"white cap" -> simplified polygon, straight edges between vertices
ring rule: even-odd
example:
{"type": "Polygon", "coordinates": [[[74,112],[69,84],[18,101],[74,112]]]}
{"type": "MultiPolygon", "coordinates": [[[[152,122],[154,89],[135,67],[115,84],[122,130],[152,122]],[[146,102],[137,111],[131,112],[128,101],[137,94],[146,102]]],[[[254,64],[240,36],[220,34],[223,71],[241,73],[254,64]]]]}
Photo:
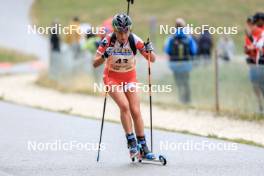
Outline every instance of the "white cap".
{"type": "Polygon", "coordinates": [[[177,18],[176,21],[176,25],[178,25],[184,27],[186,26],[186,23],[184,19],[182,18],[177,18]]]}

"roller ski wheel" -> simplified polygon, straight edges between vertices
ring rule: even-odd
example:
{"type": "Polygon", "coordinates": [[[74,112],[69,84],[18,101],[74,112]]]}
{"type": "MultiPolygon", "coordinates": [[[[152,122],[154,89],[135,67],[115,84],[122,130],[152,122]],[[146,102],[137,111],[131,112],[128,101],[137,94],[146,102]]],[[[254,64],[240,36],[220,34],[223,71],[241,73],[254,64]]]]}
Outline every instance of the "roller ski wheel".
{"type": "Polygon", "coordinates": [[[146,156],[142,157],[141,161],[138,162],[145,162],[145,161],[149,163],[154,163],[152,164],[156,163],[159,163],[163,165],[164,167],[167,163],[167,161],[165,157],[161,155],[157,156],[156,156],[152,153],[150,153],[146,156]]]}
{"type": "Polygon", "coordinates": [[[156,156],[156,155],[150,152],[146,154],[143,153],[142,149],[139,150],[140,152],[138,156],[138,162],[143,163],[141,162],[154,163],[152,164],[156,163],[154,164],[158,163],[157,164],[159,163],[163,165],[164,167],[167,163],[167,161],[165,157],[161,155],[156,156]]]}
{"type": "Polygon", "coordinates": [[[161,155],[159,156],[159,160],[164,167],[167,163],[167,161],[165,157],[161,155]]]}
{"type": "Polygon", "coordinates": [[[135,161],[138,157],[138,152],[134,153],[135,152],[131,153],[130,152],[130,157],[132,162],[136,162],[135,161]]]}

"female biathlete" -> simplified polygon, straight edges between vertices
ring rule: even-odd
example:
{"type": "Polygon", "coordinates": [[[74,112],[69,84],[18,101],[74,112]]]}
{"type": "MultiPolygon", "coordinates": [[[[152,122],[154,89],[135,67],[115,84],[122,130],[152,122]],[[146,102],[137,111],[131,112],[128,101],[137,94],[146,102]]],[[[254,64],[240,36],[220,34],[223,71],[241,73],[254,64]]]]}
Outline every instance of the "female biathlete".
{"type": "Polygon", "coordinates": [[[155,62],[155,54],[152,52],[153,48],[151,42],[145,43],[137,36],[131,32],[132,24],[131,18],[125,14],[118,14],[114,16],[112,23],[114,30],[114,32],[106,36],[101,42],[93,62],[93,66],[97,67],[106,61],[103,79],[105,85],[109,88],[109,94],[119,107],[122,125],[126,134],[127,142],[131,159],[135,157],[139,154],[137,143],[142,146],[141,150],[144,158],[151,159],[154,155],[149,151],[144,133],[144,126],[140,109],[140,101],[136,89],[136,68],[135,70],[136,63],[135,56],[137,50],[147,59],[150,52],[150,61],[155,62]],[[132,125],[132,119],[134,125],[136,136],[134,135],[132,125]]]}

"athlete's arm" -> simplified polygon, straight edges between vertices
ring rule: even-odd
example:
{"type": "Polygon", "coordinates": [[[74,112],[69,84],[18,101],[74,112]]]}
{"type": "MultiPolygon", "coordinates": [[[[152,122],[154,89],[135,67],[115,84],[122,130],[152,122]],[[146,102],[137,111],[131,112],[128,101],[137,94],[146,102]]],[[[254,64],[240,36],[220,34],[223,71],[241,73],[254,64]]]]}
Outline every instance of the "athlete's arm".
{"type": "Polygon", "coordinates": [[[95,68],[99,66],[104,63],[105,59],[101,57],[103,56],[102,55],[98,53],[96,53],[96,55],[93,61],[93,67],[95,67],[95,68]]]}
{"type": "MultiPolygon", "coordinates": [[[[146,50],[143,40],[138,37],[137,35],[133,34],[135,39],[136,44],[136,48],[140,51],[141,55],[145,56],[143,57],[146,58],[148,61],[149,54],[146,50]]],[[[156,54],[152,51],[150,56],[150,60],[151,62],[155,62],[156,58],[156,54]]],[[[151,45],[152,49],[153,49],[153,48],[151,45]]]]}
{"type": "Polygon", "coordinates": [[[108,42],[109,44],[110,37],[108,36],[106,36],[100,43],[96,53],[95,57],[93,61],[93,65],[95,68],[99,66],[104,63],[104,62],[106,58],[104,56],[105,52],[107,49],[109,45],[108,42]]]}
{"type": "MultiPolygon", "coordinates": [[[[152,51],[151,53],[150,60],[151,62],[155,62],[156,58],[156,54],[152,51]]],[[[148,55],[150,54],[145,51],[140,51],[140,52],[144,57],[145,59],[146,57],[147,61],[149,56],[148,55]]]]}

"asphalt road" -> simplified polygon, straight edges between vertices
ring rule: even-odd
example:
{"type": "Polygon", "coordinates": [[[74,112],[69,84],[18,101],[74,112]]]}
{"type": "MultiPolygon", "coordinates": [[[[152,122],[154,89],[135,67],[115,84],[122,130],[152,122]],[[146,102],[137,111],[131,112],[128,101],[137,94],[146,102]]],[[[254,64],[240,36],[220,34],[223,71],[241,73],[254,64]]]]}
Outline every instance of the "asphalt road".
{"type": "MultiPolygon", "coordinates": [[[[155,151],[159,151],[162,149],[161,153],[167,156],[168,161],[168,165],[164,166],[149,164],[131,163],[128,157],[124,135],[120,124],[106,123],[105,126],[103,140],[105,150],[101,152],[101,161],[96,164],[96,144],[98,140],[100,121],[92,120],[29,108],[2,102],[0,102],[0,176],[62,176],[83,176],[120,175],[124,176],[133,175],[177,175],[181,176],[198,175],[218,176],[223,175],[228,176],[259,175],[263,175],[264,171],[264,149],[256,147],[231,143],[227,142],[188,135],[154,130],[154,135],[155,151]],[[181,143],[187,143],[200,144],[206,141],[212,146],[221,145],[224,146],[229,146],[230,151],[212,150],[206,148],[202,151],[199,149],[188,151],[181,147],[176,148],[175,145],[181,143]],[[42,146],[55,142],[66,145],[72,142],[73,146],[71,151],[66,146],[64,150],[60,150],[58,146],[45,148],[42,146]],[[33,151],[33,144],[37,144],[38,150],[33,151]],[[166,149],[165,145],[167,141],[171,148],[166,149]],[[86,149],[77,146],[85,145],[86,143],[86,149]]],[[[147,129],[146,134],[150,133],[147,129]]]]}

